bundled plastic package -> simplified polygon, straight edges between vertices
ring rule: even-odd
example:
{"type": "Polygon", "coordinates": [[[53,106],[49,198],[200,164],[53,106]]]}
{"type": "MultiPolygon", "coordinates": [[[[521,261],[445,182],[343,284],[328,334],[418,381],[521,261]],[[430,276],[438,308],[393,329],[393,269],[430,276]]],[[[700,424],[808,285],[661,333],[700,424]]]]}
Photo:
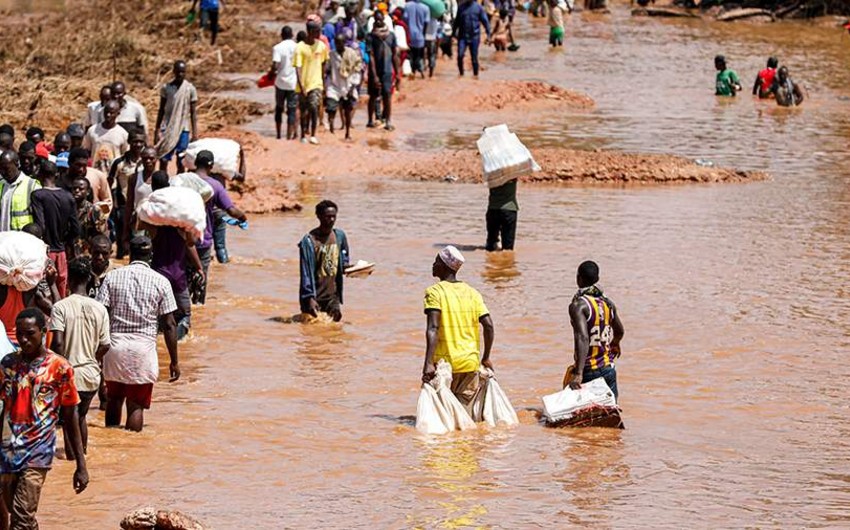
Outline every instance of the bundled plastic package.
{"type": "Polygon", "coordinates": [[[479,389],[473,401],[473,420],[482,421],[491,426],[495,426],[501,423],[511,426],[519,423],[517,415],[507,396],[498,383],[492,370],[483,367],[479,372],[480,380],[479,389]]]}
{"type": "Polygon", "coordinates": [[[141,221],[156,226],[171,226],[186,229],[196,239],[200,239],[206,227],[206,211],[204,202],[200,194],[193,189],[181,187],[167,187],[153,192],[139,203],[137,214],[141,221]]]}
{"type": "Polygon", "coordinates": [[[481,155],[484,178],[490,188],[498,187],[512,180],[539,170],[540,166],[535,162],[530,152],[522,143],[515,134],[510,132],[506,124],[502,124],[493,127],[485,128],[484,132],[477,142],[477,146],[481,155]]]}
{"type": "Polygon", "coordinates": [[[0,232],[0,284],[11,286],[20,291],[24,292],[34,289],[43,278],[47,259],[47,245],[40,239],[28,233],[17,231],[0,232]]]}
{"type": "Polygon", "coordinates": [[[445,434],[452,431],[474,428],[475,424],[464,407],[457,399],[451,391],[452,374],[451,367],[447,362],[441,360],[437,366],[437,373],[430,383],[423,383],[417,406],[417,412],[416,429],[424,434],[445,434]]]}
{"type": "Polygon", "coordinates": [[[602,377],[583,383],[579,390],[574,390],[567,388],[559,392],[543,397],[543,416],[548,426],[599,426],[622,427],[620,416],[620,411],[613,393],[602,377]]]}
{"type": "Polygon", "coordinates": [[[204,138],[190,143],[184,155],[184,166],[190,170],[195,170],[195,158],[200,151],[207,150],[213,153],[214,159],[214,163],[212,172],[221,174],[230,179],[234,178],[239,172],[241,147],[239,143],[233,140],[220,138],[204,138]]]}
{"type": "Polygon", "coordinates": [[[214,191],[211,185],[195,173],[191,172],[185,172],[170,177],[169,182],[170,186],[175,187],[182,187],[195,190],[200,195],[205,203],[213,197],[214,191]]]}

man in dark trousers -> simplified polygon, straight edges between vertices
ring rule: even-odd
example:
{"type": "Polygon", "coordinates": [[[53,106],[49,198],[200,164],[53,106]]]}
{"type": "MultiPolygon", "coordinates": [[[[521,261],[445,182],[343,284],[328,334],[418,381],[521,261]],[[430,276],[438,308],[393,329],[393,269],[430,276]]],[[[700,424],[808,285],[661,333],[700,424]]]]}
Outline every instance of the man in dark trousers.
{"type": "Polygon", "coordinates": [[[479,61],[478,56],[480,41],[481,25],[484,25],[487,37],[486,42],[490,41],[491,31],[488,17],[482,6],[476,0],[466,0],[459,7],[453,26],[453,34],[458,40],[458,65],[459,75],[464,76],[464,59],[466,48],[470,50],[473,71],[473,75],[477,78],[479,73],[479,61]]]}
{"type": "Polygon", "coordinates": [[[514,179],[504,184],[490,189],[488,209],[486,215],[487,236],[486,251],[494,251],[498,249],[498,243],[501,235],[501,250],[513,250],[514,246],[518,212],[518,206],[516,194],[518,180],[514,179]]]}
{"type": "Polygon", "coordinates": [[[579,389],[581,385],[602,376],[616,398],[619,398],[614,360],[620,356],[620,343],[624,335],[624,329],[614,303],[604,295],[602,289],[597,285],[599,278],[599,267],[594,261],[585,261],[578,268],[576,281],[579,289],[574,296],[569,308],[569,313],[574,333],[574,368],[572,376],[566,381],[572,389],[579,389]]]}
{"type": "Polygon", "coordinates": [[[303,237],[299,245],[300,261],[300,303],[302,312],[317,317],[319,311],[327,313],[337,322],[341,320],[341,306],[343,302],[343,282],[344,270],[349,264],[349,248],[346,235],[342,230],[334,228],[338,211],[337,205],[330,200],[322,200],[316,207],[315,211],[320,224],[303,237]]]}
{"type": "Polygon", "coordinates": [[[43,188],[33,191],[31,198],[35,221],[42,229],[44,242],[48,245],[48,256],[55,263],[57,271],[56,284],[60,295],[63,299],[66,295],[68,274],[68,261],[66,249],[73,251],[74,243],[80,232],[76,203],[71,193],[57,185],[57,169],[54,163],[46,160],[41,163],[39,170],[39,178],[43,188]]]}

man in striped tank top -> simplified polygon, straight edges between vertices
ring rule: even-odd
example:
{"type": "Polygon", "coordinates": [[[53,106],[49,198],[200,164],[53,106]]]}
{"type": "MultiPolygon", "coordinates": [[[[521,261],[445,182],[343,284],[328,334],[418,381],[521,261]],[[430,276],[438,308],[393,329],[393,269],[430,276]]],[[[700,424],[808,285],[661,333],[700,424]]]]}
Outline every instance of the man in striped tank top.
{"type": "Polygon", "coordinates": [[[568,309],[574,333],[575,355],[575,369],[568,385],[574,390],[579,389],[581,385],[602,376],[617,399],[618,393],[614,361],[620,354],[620,342],[624,335],[624,329],[616,309],[612,301],[603,295],[602,289],[597,285],[599,277],[599,267],[594,261],[585,261],[577,269],[577,283],[579,288],[568,309]]]}

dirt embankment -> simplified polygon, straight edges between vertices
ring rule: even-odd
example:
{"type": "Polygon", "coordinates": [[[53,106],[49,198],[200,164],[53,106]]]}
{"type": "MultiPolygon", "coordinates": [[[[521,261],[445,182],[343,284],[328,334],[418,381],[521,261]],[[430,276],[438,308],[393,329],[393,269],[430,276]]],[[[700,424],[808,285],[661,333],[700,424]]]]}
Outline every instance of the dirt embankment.
{"type": "MultiPolygon", "coordinates": [[[[548,148],[530,150],[542,170],[521,179],[528,182],[596,183],[619,184],[661,184],[735,182],[763,180],[768,176],[764,173],[702,166],[687,158],[670,155],[640,154],[548,148]]],[[[480,156],[476,150],[460,150],[448,154],[442,153],[438,156],[426,157],[397,166],[391,170],[405,178],[427,181],[437,181],[482,182],[482,177],[480,156]]]]}
{"type": "Polygon", "coordinates": [[[471,112],[514,111],[529,111],[544,110],[548,107],[556,107],[574,109],[591,109],[595,104],[593,99],[584,94],[568,90],[541,81],[500,81],[482,80],[467,82],[460,80],[440,80],[441,86],[447,83],[452,85],[450,90],[444,86],[437,88],[432,83],[414,82],[405,84],[403,90],[396,98],[399,107],[432,108],[444,111],[471,112]]]}
{"type": "Polygon", "coordinates": [[[198,107],[200,128],[211,131],[217,130],[225,125],[239,123],[262,113],[262,106],[252,102],[215,97],[215,92],[231,85],[216,78],[221,73],[268,65],[269,45],[275,38],[272,31],[267,40],[247,18],[276,3],[266,0],[257,0],[250,2],[228,2],[217,47],[210,47],[208,38],[201,38],[197,24],[188,25],[185,20],[190,3],[159,0],[120,2],[108,0],[85,0],[32,17],[0,12],[0,66],[3,70],[4,89],[0,94],[0,123],[8,122],[20,129],[37,124],[47,132],[50,140],[55,131],[81,119],[88,103],[97,99],[101,86],[116,80],[125,81],[128,94],[143,102],[153,125],[159,101],[158,87],[171,78],[170,70],[174,60],[183,59],[188,62],[188,78],[202,93],[198,107]]]}

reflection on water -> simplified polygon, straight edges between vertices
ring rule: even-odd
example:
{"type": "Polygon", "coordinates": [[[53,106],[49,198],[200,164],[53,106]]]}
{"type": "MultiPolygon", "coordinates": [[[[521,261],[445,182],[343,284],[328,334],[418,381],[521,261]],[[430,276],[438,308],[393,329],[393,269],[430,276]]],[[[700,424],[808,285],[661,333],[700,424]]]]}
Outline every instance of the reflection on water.
{"type": "MultiPolygon", "coordinates": [[[[599,103],[591,113],[562,113],[525,126],[542,141],[675,153],[771,171],[774,180],[746,185],[615,188],[519,186],[520,216],[515,254],[483,252],[486,186],[319,178],[298,185],[308,207],[300,215],[257,217],[248,232],[231,231],[232,264],[211,268],[211,304],[194,313],[194,338],[180,349],[184,378],[176,384],[158,383],[145,432],[137,435],[94,427],[90,444],[91,488],[80,497],[70,493],[71,467],[59,461],[45,487],[39,515],[45,528],[114,528],[122,514],[141,504],[177,507],[219,528],[438,528],[683,527],[838,527],[850,525],[850,427],[847,420],[850,324],[846,318],[850,188],[844,153],[850,128],[845,107],[847,42],[831,30],[786,23],[762,26],[631,19],[620,5],[611,16],[572,16],[563,53],[545,53],[546,22],[517,19],[522,51],[506,55],[489,73],[549,79],[590,93],[599,103]],[[567,307],[575,288],[575,265],[588,258],[600,263],[605,292],[616,302],[627,330],[618,370],[627,431],[543,429],[527,411],[516,429],[479,429],[432,441],[422,440],[406,417],[415,412],[424,347],[422,300],[437,246],[448,242],[469,250],[459,277],[481,291],[497,326],[493,360],[501,385],[519,410],[540,406],[540,396],[556,391],[573,352],[567,307]],[[349,236],[353,257],[378,263],[372,277],[347,280],[343,325],[284,324],[271,319],[298,312],[298,239],[316,224],[309,206],[327,196],[341,205],[338,224],[349,236]],[[747,97],[719,102],[713,95],[712,56],[722,50],[746,82],[770,54],[787,63],[811,96],[801,109],[783,110],[747,97]]],[[[447,127],[440,113],[415,125],[435,135],[447,127]]],[[[480,132],[480,123],[454,123],[458,137],[480,132]]],[[[446,61],[439,75],[454,75],[446,61]]]]}

